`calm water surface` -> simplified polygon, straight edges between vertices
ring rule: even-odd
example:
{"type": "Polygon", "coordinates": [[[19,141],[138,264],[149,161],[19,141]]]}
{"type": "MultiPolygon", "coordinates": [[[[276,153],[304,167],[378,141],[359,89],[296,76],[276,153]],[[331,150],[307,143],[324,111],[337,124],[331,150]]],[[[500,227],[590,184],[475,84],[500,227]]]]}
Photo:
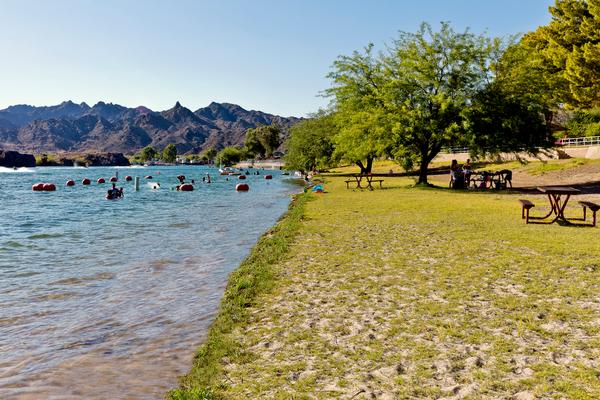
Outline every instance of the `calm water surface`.
{"type": "Polygon", "coordinates": [[[271,181],[264,180],[264,171],[258,176],[250,175],[246,181],[252,189],[246,193],[235,192],[236,177],[220,177],[216,170],[204,167],[148,167],[144,168],[43,168],[12,170],[0,168],[0,399],[159,399],[177,383],[177,377],[188,370],[195,349],[201,342],[218,307],[229,273],[236,268],[262,233],[272,226],[287,208],[291,195],[299,188],[277,171],[271,181]],[[125,199],[107,202],[103,197],[109,186],[95,184],[97,177],[109,178],[119,172],[119,186],[125,187],[125,199]],[[126,175],[143,177],[151,174],[163,187],[154,191],[143,178],[140,191],[134,192],[133,183],[123,181],[126,175]],[[173,192],[179,173],[197,181],[194,192],[173,192]],[[36,182],[53,182],[58,185],[56,193],[32,192],[31,185],[36,182]],[[202,184],[202,175],[211,173],[213,184],[202,184]],[[79,184],[85,176],[93,180],[89,187],[79,184]],[[64,184],[69,179],[75,179],[76,186],[68,189],[64,184]]]}

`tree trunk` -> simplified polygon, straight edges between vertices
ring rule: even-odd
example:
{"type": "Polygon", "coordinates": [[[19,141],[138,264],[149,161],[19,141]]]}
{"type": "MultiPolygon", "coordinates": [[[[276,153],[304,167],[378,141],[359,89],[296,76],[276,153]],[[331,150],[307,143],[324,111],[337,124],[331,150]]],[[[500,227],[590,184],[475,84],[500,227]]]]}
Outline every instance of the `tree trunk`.
{"type": "Polygon", "coordinates": [[[368,157],[367,160],[367,164],[365,173],[370,174],[372,170],[373,159],[372,157],[368,157]]]}
{"type": "Polygon", "coordinates": [[[357,161],[356,163],[360,168],[360,174],[367,174],[371,173],[373,161],[373,157],[367,157],[366,162],[367,162],[366,167],[361,160],[357,161]]]}
{"type": "Polygon", "coordinates": [[[360,160],[355,163],[359,166],[360,170],[360,174],[365,174],[366,169],[363,163],[360,160]]]}
{"type": "Polygon", "coordinates": [[[429,161],[428,161],[426,156],[422,156],[420,165],[419,174],[419,178],[417,184],[428,184],[428,167],[429,161]]]}

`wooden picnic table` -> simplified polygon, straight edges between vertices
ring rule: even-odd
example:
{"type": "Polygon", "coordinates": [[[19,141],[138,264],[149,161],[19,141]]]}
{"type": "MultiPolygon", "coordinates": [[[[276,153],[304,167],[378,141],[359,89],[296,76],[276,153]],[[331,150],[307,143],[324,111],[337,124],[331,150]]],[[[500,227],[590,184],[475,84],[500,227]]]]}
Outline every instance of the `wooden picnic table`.
{"type": "Polygon", "coordinates": [[[512,187],[511,179],[512,181],[512,175],[511,171],[507,170],[503,170],[499,171],[472,171],[469,175],[469,183],[472,188],[477,189],[506,189],[510,185],[512,187]],[[510,173],[510,176],[507,174],[510,173]]]}
{"type": "Polygon", "coordinates": [[[350,183],[355,183],[357,189],[361,189],[365,188],[366,189],[372,190],[374,189],[372,185],[374,182],[377,183],[377,181],[382,189],[382,185],[383,179],[372,179],[374,178],[372,174],[357,174],[352,176],[353,179],[345,180],[346,185],[348,190],[350,183]],[[363,187],[363,178],[366,183],[366,187],[363,187]]]}
{"type": "Polygon", "coordinates": [[[554,219],[548,223],[553,223],[558,221],[569,222],[564,215],[564,211],[566,207],[571,195],[576,195],[580,194],[580,190],[572,187],[560,187],[548,186],[546,187],[537,187],[538,191],[547,195],[551,206],[550,212],[545,217],[536,217],[532,219],[547,219],[554,215],[554,219]]]}

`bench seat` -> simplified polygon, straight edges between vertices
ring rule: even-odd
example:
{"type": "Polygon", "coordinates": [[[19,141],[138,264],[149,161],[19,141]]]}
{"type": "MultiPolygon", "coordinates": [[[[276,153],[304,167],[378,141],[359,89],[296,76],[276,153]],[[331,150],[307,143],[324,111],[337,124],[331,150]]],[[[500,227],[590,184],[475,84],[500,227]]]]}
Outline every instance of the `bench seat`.
{"type": "Polygon", "coordinates": [[[535,207],[535,204],[528,200],[524,199],[517,200],[521,203],[522,207],[522,219],[526,219],[526,223],[529,223],[529,212],[531,208],[535,207]]]}
{"type": "Polygon", "coordinates": [[[600,205],[589,201],[579,201],[579,203],[583,208],[583,219],[585,222],[586,218],[586,212],[588,208],[592,211],[592,226],[596,226],[596,214],[599,209],[600,211],[600,205]]]}

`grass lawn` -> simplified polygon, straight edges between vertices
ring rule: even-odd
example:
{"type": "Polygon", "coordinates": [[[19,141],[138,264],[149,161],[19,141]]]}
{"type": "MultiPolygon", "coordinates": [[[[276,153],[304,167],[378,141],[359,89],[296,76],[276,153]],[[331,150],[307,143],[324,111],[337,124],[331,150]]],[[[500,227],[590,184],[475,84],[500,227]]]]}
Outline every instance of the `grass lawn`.
{"type": "MultiPolygon", "coordinates": [[[[382,189],[371,191],[346,190],[342,178],[328,178],[325,195],[309,194],[313,201],[302,200],[289,225],[284,225],[285,250],[261,265],[269,270],[264,285],[248,299],[223,329],[214,326],[208,344],[201,349],[194,369],[183,381],[183,389],[170,394],[173,399],[224,398],[326,399],[330,398],[381,399],[459,398],[478,399],[600,399],[600,229],[549,225],[524,225],[515,194],[456,192],[443,189],[410,187],[413,181],[407,178],[387,178],[382,189]]],[[[225,315],[240,283],[239,276],[233,276],[224,305],[225,315]]],[[[274,253],[262,243],[254,251],[274,253]]],[[[282,234],[275,231],[263,240],[275,240],[282,234]]],[[[241,280],[251,286],[259,283],[241,280]]]]}

